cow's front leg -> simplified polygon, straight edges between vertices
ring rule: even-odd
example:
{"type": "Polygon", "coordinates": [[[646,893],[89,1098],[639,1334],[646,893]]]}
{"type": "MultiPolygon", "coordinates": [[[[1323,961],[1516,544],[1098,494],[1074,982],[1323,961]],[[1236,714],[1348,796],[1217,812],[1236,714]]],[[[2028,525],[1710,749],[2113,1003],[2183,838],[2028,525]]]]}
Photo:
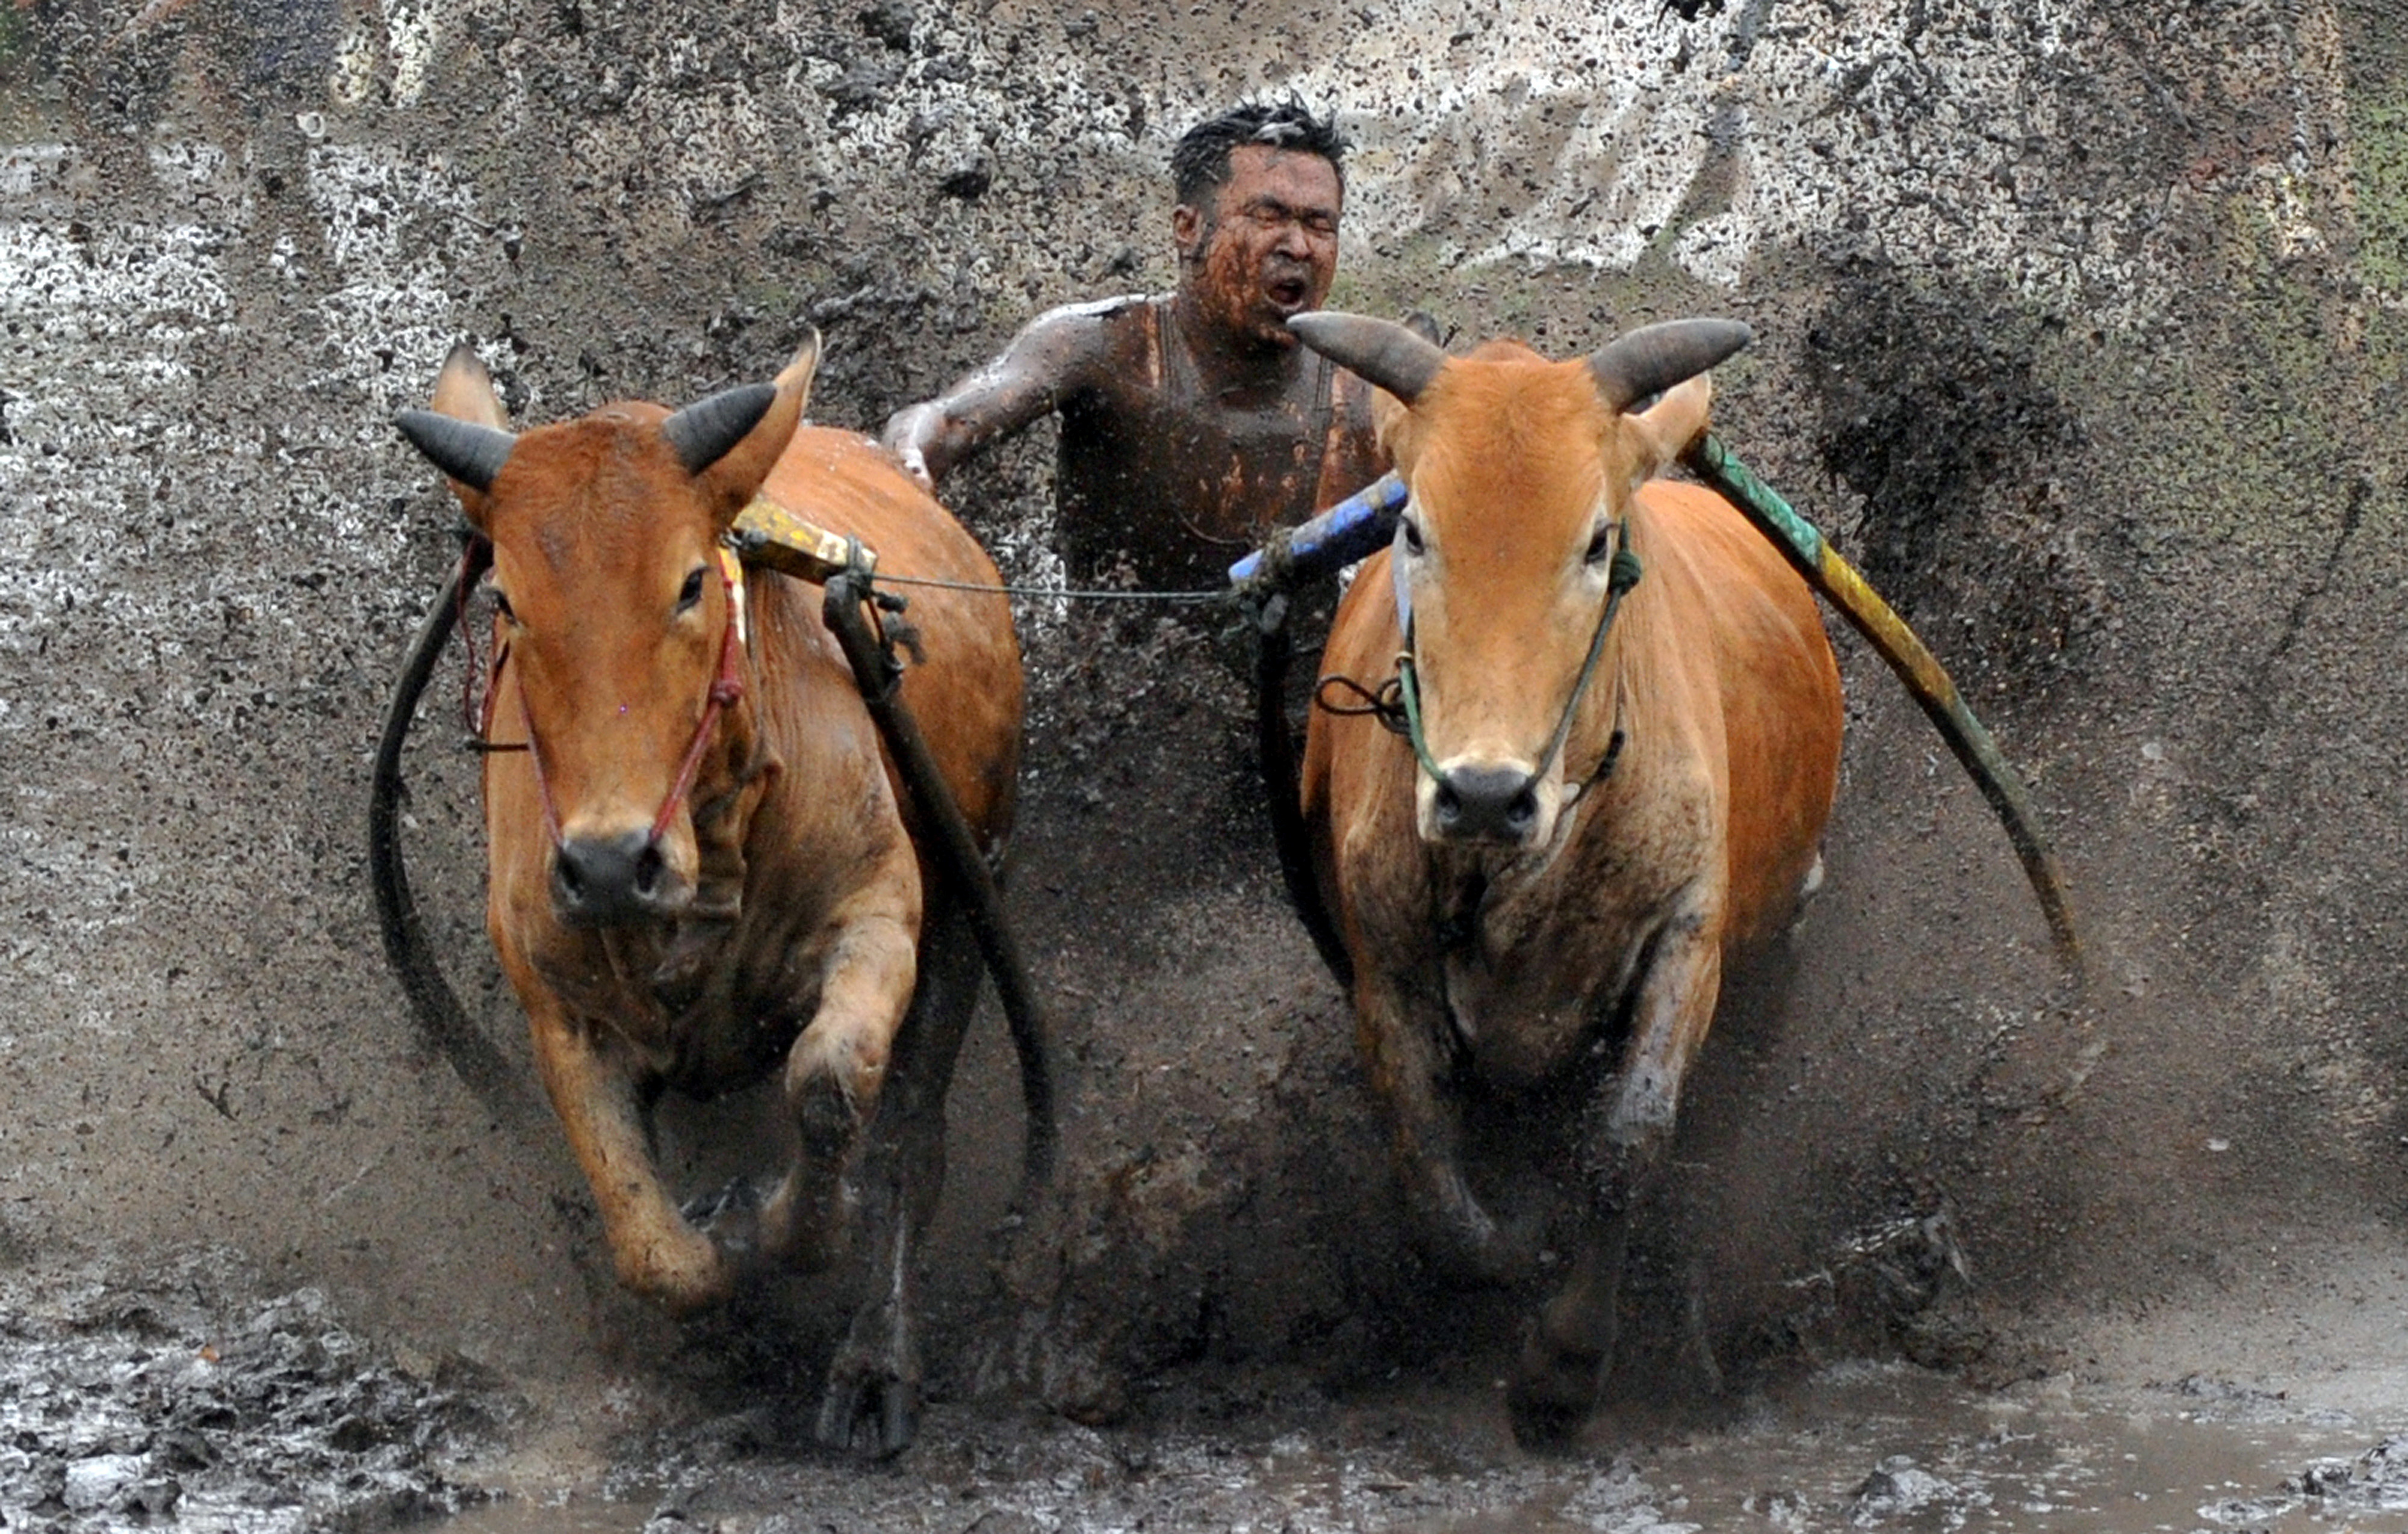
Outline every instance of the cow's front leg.
{"type": "Polygon", "coordinates": [[[864,1125],[878,1102],[896,1036],[916,982],[917,875],[902,859],[909,886],[898,889],[883,879],[840,906],[822,969],[818,1010],[789,1050],[783,1076],[783,1097],[798,1138],[794,1161],[762,1209],[759,1230],[764,1249],[808,1271],[824,1268],[842,1252],[850,1229],[853,1202],[852,1175],[864,1125]]]}
{"type": "Polygon", "coordinates": [[[1529,1447],[1560,1444],[1574,1433],[1594,1407],[1613,1352],[1620,1286],[1632,1216],[1646,1203],[1670,1153],[1683,1082],[1711,1023],[1719,989],[1720,947],[1704,935],[1713,928],[1694,912],[1676,918],[1656,944],[1656,956],[1635,999],[1621,1067],[1582,1127],[1583,1230],[1567,1282],[1540,1310],[1526,1339],[1508,1399],[1516,1437],[1529,1447]]]}
{"type": "Polygon", "coordinates": [[[1358,1039],[1373,1086],[1390,1113],[1395,1161],[1421,1243],[1430,1257],[1458,1276],[1494,1283],[1509,1276],[1517,1266],[1499,1229],[1470,1188],[1464,1171],[1461,1111],[1451,1078],[1455,1072],[1446,1011],[1438,995],[1404,977],[1367,973],[1357,984],[1358,1039]]]}
{"type": "Polygon", "coordinates": [[[871,1123],[864,1158],[863,1243],[867,1291],[834,1359],[816,1429],[822,1443],[841,1450],[862,1441],[881,1458],[900,1453],[915,1437],[924,1373],[915,1332],[921,1240],[935,1211],[945,1173],[945,1102],[960,1047],[977,1002],[982,970],[978,940],[956,902],[931,901],[918,985],[895,1048],[888,1082],[871,1123]]]}
{"type": "Polygon", "coordinates": [[[671,1200],[652,1158],[633,1064],[597,1028],[570,1016],[548,989],[522,986],[519,994],[526,1001],[535,1057],[548,1095],[595,1196],[618,1278],[629,1289],[682,1314],[725,1300],[733,1284],[730,1267],[711,1240],[690,1226],[671,1200]]]}

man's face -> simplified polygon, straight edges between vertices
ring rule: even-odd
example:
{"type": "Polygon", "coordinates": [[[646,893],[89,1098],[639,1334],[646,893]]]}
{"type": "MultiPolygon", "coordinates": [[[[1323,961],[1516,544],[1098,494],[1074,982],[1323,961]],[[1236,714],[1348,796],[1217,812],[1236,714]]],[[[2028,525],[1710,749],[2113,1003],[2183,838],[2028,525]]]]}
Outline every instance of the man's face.
{"type": "Polygon", "coordinates": [[[1245,144],[1231,151],[1229,178],[1215,190],[1209,210],[1183,205],[1175,210],[1173,234],[1182,258],[1182,290],[1234,343],[1248,347],[1294,347],[1296,339],[1283,323],[1288,317],[1321,306],[1334,276],[1341,197],[1337,171],[1318,154],[1245,144]]]}

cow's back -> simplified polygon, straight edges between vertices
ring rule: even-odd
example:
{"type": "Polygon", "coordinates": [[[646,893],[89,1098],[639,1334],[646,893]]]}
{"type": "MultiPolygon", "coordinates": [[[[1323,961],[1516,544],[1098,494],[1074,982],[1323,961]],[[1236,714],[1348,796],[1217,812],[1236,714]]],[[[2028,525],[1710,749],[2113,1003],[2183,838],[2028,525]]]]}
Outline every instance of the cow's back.
{"type": "Polygon", "coordinates": [[[1713,662],[1707,682],[1721,701],[1727,789],[1729,891],[1727,939],[1740,944],[1760,939],[1787,917],[1813,860],[1835,795],[1843,714],[1837,670],[1814,596],[1762,534],[1721,497],[1693,484],[1656,479],[1641,488],[1631,518],[1633,547],[1645,563],[1644,582],[1655,613],[1676,618],[1684,635],[1713,635],[1712,654],[1687,649],[1695,663],[1713,662]]]}
{"type": "MultiPolygon", "coordinates": [[[[1023,677],[1009,601],[1003,595],[891,583],[883,589],[909,599],[905,620],[917,632],[924,663],[908,661],[902,691],[970,823],[997,843],[1010,832],[1020,742],[1023,677]]],[[[760,492],[799,517],[837,533],[857,537],[877,554],[877,574],[993,587],[1000,583],[995,565],[978,543],[873,440],[853,433],[807,425],[799,429],[760,492]]]]}

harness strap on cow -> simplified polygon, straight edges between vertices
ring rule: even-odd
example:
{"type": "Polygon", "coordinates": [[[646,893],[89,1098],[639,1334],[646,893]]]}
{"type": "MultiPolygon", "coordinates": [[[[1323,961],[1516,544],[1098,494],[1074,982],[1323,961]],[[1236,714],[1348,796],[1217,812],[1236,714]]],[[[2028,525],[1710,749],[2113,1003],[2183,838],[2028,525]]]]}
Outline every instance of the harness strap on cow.
{"type": "Polygon", "coordinates": [[[458,625],[466,595],[492,561],[492,547],[483,537],[469,534],[446,586],[430,608],[410,646],[386,710],[373,766],[367,833],[371,885],[386,956],[408,1000],[425,1045],[442,1056],[488,1113],[524,1135],[538,1132],[541,1122],[511,1062],[466,1012],[433,951],[407,873],[400,839],[401,806],[407,794],[400,769],[408,731],[437,661],[458,625]]]}
{"type": "Polygon", "coordinates": [[[962,898],[1004,1010],[1019,1063],[1027,1129],[1024,1152],[1024,1178],[1032,1190],[1051,1181],[1058,1135],[1053,1090],[1052,1031],[1007,916],[994,872],[900,692],[904,668],[895,649],[904,640],[879,614],[901,615],[907,600],[875,590],[868,552],[854,539],[847,565],[825,579],[823,616],[852,668],[861,696],[917,811],[926,844],[962,898]]]}
{"type": "Polygon", "coordinates": [[[744,598],[739,564],[732,554],[723,549],[719,563],[727,610],[715,675],[707,694],[705,707],[671,787],[650,829],[648,841],[655,845],[667,831],[690,790],[722,714],[740,702],[744,694],[741,665],[745,627],[744,598]]]}

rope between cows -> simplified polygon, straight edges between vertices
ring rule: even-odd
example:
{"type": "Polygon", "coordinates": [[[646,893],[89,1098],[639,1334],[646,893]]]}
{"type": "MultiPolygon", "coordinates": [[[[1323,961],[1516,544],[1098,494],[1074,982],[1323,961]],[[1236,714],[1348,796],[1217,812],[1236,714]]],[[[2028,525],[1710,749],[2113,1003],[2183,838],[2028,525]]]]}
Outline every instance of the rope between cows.
{"type": "Polygon", "coordinates": [[[986,594],[1081,601],[1149,601],[1172,604],[1197,605],[1228,602],[1229,593],[1222,591],[1140,590],[1035,587],[1006,584],[997,585],[899,575],[880,569],[871,577],[877,585],[916,586],[986,594]]]}

